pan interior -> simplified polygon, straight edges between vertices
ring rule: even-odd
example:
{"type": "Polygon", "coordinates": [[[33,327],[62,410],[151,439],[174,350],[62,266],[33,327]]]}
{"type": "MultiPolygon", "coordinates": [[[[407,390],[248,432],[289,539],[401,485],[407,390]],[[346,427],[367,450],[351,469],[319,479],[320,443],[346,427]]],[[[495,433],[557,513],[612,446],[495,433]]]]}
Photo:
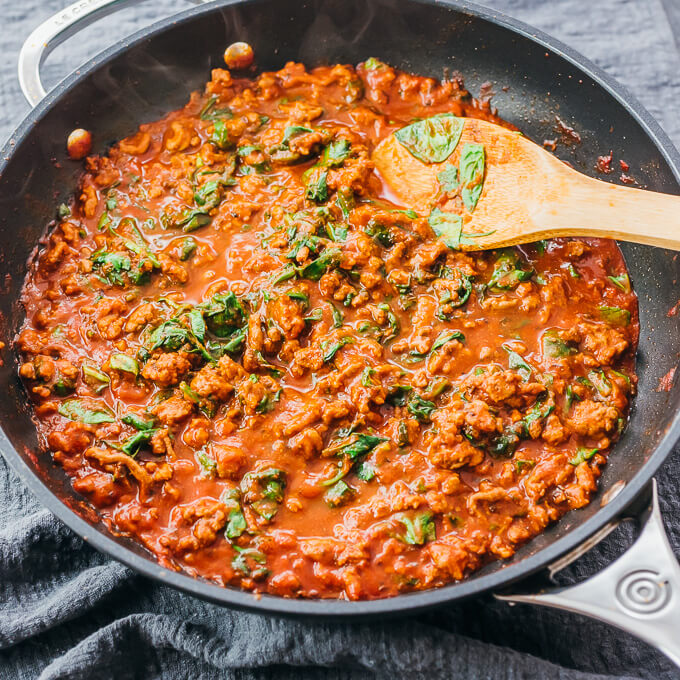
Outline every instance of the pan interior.
{"type": "MultiPolygon", "coordinates": [[[[94,131],[95,151],[104,152],[111,143],[134,132],[141,122],[151,121],[184,104],[191,90],[201,89],[213,67],[221,67],[223,47],[237,39],[253,45],[259,69],[275,69],[292,59],[310,66],[333,62],[356,63],[373,55],[403,70],[440,77],[455,70],[463,73],[468,89],[476,96],[485,83],[491,83],[498,112],[534,140],[554,139],[557,116],[581,135],[582,143],[572,146],[558,145],[557,154],[585,173],[595,175],[596,157],[613,151],[615,159],[624,159],[632,166],[630,172],[645,189],[680,194],[672,166],[634,115],[602,86],[569,61],[527,37],[470,12],[445,4],[411,0],[320,0],[304,3],[293,0],[263,0],[192,10],[182,18],[133,41],[128,49],[115,49],[95,60],[82,78],[70,77],[35,120],[29,118],[7,148],[0,186],[0,235],[5,245],[0,256],[4,285],[0,299],[0,339],[10,347],[24,314],[18,299],[26,271],[26,264],[53,216],[54,207],[72,193],[82,166],[67,159],[64,142],[72,128],[81,127],[94,131]]],[[[680,386],[658,392],[659,380],[676,366],[680,343],[678,317],[668,314],[680,297],[677,285],[680,266],[673,252],[625,243],[623,250],[640,304],[639,389],[628,428],[611,455],[601,481],[601,492],[587,508],[572,512],[516,554],[512,562],[521,563],[583,524],[597,513],[607,490],[626,486],[640,471],[670,430],[680,403],[680,386]]],[[[39,453],[25,393],[16,376],[16,356],[7,348],[0,374],[8,393],[0,404],[0,419],[7,441],[3,451],[10,462],[22,459],[43,480],[42,500],[54,493],[71,507],[83,507],[62,472],[39,453]]],[[[501,584],[503,564],[495,562],[471,577],[472,582],[494,573],[499,577],[483,583],[501,584]]],[[[116,541],[151,561],[139,545],[117,537],[116,541]]],[[[440,600],[455,599],[461,589],[454,584],[440,600]]],[[[224,602],[234,601],[225,589],[224,602]]]]}

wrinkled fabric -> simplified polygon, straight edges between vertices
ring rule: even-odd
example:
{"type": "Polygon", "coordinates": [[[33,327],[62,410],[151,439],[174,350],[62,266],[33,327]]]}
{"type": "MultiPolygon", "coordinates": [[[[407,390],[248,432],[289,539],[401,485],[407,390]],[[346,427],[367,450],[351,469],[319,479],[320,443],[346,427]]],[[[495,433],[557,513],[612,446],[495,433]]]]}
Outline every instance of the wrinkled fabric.
{"type": "MultiPolygon", "coordinates": [[[[368,678],[452,680],[552,678],[562,680],[620,678],[665,680],[680,677],[680,672],[656,650],[624,633],[578,615],[526,606],[509,607],[488,597],[414,617],[357,624],[316,624],[270,618],[217,607],[153,583],[93,550],[40,506],[0,458],[0,679],[213,679],[256,680],[270,678],[349,680],[368,678]]],[[[680,144],[680,119],[673,108],[680,103],[680,3],[676,0],[487,0],[486,4],[545,30],[588,56],[624,84],[650,110],[674,141],[680,144]]],[[[14,64],[22,41],[33,27],[66,4],[66,0],[0,0],[0,43],[4,58],[0,64],[0,137],[5,140],[29,109],[20,94],[14,64]]],[[[48,86],[101,49],[135,30],[187,6],[177,0],[161,0],[127,9],[88,28],[58,49],[45,66],[44,79],[48,86]]],[[[680,478],[680,453],[675,451],[658,475],[663,511],[676,555],[680,546],[680,501],[675,480],[680,478]]],[[[568,569],[567,580],[594,573],[615,558],[632,539],[630,530],[623,527],[568,569]]]]}

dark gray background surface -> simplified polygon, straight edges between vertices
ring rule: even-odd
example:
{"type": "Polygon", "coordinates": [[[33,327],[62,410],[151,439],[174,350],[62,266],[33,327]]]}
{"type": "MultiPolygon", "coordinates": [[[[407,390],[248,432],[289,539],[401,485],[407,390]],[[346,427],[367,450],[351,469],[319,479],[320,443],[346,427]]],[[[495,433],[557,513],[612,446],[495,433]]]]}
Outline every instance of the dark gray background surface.
{"type": "MultiPolygon", "coordinates": [[[[589,679],[610,677],[663,679],[680,677],[680,672],[658,653],[629,635],[579,616],[523,606],[511,608],[486,598],[414,618],[357,625],[305,625],[222,609],[156,585],[93,551],[38,504],[0,458],[0,679],[31,678],[229,679],[294,678],[347,679],[351,678],[506,679],[534,678],[589,679]]],[[[680,146],[680,119],[675,108],[680,102],[680,0],[488,0],[485,4],[541,28],[585,54],[626,85],[654,115],[676,144],[680,146]]],[[[28,110],[15,75],[16,55],[32,28],[66,4],[66,0],[0,0],[0,139],[4,141],[28,110]]],[[[188,6],[178,0],[155,0],[101,21],[59,48],[44,67],[47,87],[97,52],[136,29],[188,6]]],[[[680,451],[676,450],[658,475],[663,510],[676,555],[680,552],[680,451]]],[[[571,568],[566,578],[575,579],[591,573],[615,558],[631,540],[630,531],[622,528],[571,568]]]]}

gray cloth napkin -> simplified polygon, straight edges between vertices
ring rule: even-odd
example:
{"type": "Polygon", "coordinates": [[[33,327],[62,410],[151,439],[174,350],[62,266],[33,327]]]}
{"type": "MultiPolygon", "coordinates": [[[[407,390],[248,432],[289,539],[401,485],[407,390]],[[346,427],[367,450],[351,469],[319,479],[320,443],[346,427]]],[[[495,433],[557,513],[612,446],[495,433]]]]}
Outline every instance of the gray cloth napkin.
{"type": "MultiPolygon", "coordinates": [[[[352,625],[290,622],[220,608],[157,585],[92,550],[36,502],[0,457],[0,678],[5,679],[211,679],[318,678],[344,680],[363,678],[498,679],[546,678],[580,680],[619,677],[661,680],[680,677],[680,673],[661,654],[625,633],[576,615],[525,606],[510,607],[486,598],[413,618],[352,625]]],[[[487,4],[549,32],[587,55],[628,86],[657,118],[676,143],[680,145],[680,119],[673,108],[680,103],[680,3],[676,0],[487,0],[487,4]]],[[[14,65],[21,44],[33,27],[66,4],[66,0],[0,0],[0,44],[4,58],[0,63],[0,138],[5,139],[29,109],[18,88],[14,65]]],[[[49,86],[101,49],[138,28],[186,7],[178,0],[161,0],[125,10],[90,27],[58,49],[45,68],[45,81],[49,86]]],[[[680,452],[676,450],[658,476],[664,513],[676,554],[680,545],[680,501],[674,481],[680,477],[680,452]]],[[[569,579],[594,573],[619,554],[632,537],[620,529],[570,568],[569,579]]]]}

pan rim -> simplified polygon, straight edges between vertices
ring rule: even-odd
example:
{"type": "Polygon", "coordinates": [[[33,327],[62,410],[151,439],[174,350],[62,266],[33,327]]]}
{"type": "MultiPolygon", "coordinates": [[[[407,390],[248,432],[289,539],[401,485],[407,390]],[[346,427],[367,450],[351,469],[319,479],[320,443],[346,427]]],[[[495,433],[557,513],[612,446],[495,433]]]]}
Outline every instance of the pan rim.
{"type": "MultiPolygon", "coordinates": [[[[530,576],[581,544],[606,524],[622,514],[645,489],[680,437],[680,410],[677,410],[661,441],[647,460],[617,496],[592,516],[557,540],[533,554],[493,572],[429,590],[407,593],[384,599],[352,601],[333,599],[291,599],[265,594],[258,596],[243,590],[222,586],[166,568],[120,544],[88,522],[50,490],[38,473],[13,446],[0,425],[0,453],[38,500],[80,537],[101,552],[139,573],[183,592],[217,604],[266,614],[324,619],[354,619],[392,614],[412,613],[500,589],[530,576]]],[[[658,149],[680,185],[680,154],[659,124],[626,88],[581,54],[539,30],[501,13],[464,0],[408,0],[413,3],[445,7],[483,20],[519,35],[541,46],[572,64],[618,101],[658,149]]],[[[14,152],[27,138],[33,128],[60,98],[98,69],[133,47],[171,28],[200,16],[232,6],[263,3],[269,0],[223,0],[183,11],[138,31],[101,52],[65,78],[29,113],[4,145],[0,159],[0,177],[14,152]]]]}

